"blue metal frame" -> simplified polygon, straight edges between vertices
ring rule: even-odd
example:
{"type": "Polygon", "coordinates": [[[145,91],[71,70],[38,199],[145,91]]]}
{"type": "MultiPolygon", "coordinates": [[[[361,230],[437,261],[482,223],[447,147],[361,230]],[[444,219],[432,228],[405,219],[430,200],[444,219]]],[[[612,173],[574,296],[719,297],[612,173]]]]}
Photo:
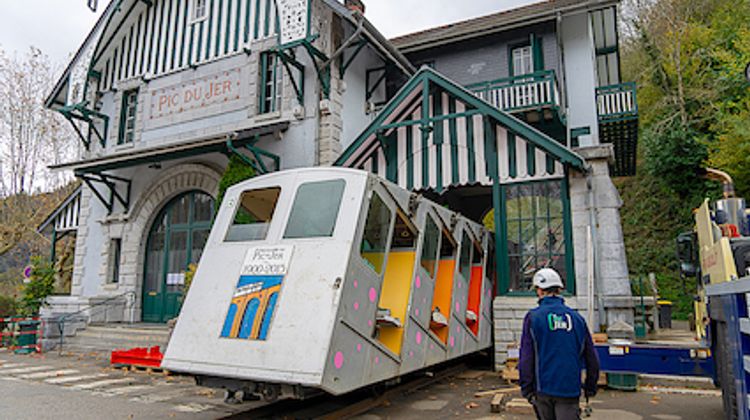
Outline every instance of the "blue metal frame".
{"type": "Polygon", "coordinates": [[[600,362],[602,371],[611,372],[672,375],[683,376],[714,377],[714,361],[712,357],[703,358],[699,357],[698,353],[710,354],[710,349],[704,348],[684,348],[661,346],[635,345],[629,346],[613,345],[595,345],[600,362]]]}

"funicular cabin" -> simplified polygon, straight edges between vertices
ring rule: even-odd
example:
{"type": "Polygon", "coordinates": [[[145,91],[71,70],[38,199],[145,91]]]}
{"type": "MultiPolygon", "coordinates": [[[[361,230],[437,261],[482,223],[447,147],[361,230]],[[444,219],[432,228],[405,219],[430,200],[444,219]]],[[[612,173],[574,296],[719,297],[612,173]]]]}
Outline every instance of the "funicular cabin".
{"type": "Polygon", "coordinates": [[[492,331],[491,309],[494,286],[487,265],[491,237],[483,226],[367,172],[341,168],[284,170],[246,181],[229,189],[216,217],[200,265],[166,351],[163,366],[171,370],[197,375],[201,384],[276,397],[283,395],[303,397],[313,389],[340,394],[490,347],[492,331]]]}

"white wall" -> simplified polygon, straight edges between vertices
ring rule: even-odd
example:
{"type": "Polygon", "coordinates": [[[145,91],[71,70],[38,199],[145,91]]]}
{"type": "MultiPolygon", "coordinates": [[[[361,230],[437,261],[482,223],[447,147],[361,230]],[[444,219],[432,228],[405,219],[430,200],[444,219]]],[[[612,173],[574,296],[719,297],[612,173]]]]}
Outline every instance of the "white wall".
{"type": "Polygon", "coordinates": [[[579,137],[580,146],[590,146],[599,144],[598,122],[595,93],[596,83],[595,54],[592,30],[588,13],[581,13],[574,15],[567,15],[562,18],[560,33],[563,47],[563,63],[565,77],[568,109],[567,120],[569,130],[581,127],[589,127],[591,135],[579,137]]]}

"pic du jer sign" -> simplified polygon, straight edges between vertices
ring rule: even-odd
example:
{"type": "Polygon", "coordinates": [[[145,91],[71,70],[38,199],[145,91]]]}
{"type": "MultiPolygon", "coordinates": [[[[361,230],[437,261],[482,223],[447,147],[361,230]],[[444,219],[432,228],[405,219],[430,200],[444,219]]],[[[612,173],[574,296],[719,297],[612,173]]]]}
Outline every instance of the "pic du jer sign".
{"type": "Polygon", "coordinates": [[[148,120],[157,120],[162,118],[181,114],[189,111],[207,108],[217,105],[238,101],[241,96],[241,69],[235,68],[187,81],[152,90],[150,94],[150,102],[148,120]]]}
{"type": "Polygon", "coordinates": [[[276,0],[277,9],[279,12],[280,34],[280,45],[286,45],[307,38],[308,34],[309,12],[309,0],[276,0]]]}

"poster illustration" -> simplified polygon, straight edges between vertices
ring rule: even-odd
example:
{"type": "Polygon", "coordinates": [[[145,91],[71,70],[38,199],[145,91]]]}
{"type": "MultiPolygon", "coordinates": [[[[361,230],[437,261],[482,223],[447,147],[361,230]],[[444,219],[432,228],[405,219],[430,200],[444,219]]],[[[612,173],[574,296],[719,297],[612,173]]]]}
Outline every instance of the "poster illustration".
{"type": "Polygon", "coordinates": [[[266,340],[276,307],[282,283],[288,269],[293,246],[275,246],[253,247],[247,251],[229,307],[220,336],[224,338],[231,338],[257,340],[266,340]]]}

